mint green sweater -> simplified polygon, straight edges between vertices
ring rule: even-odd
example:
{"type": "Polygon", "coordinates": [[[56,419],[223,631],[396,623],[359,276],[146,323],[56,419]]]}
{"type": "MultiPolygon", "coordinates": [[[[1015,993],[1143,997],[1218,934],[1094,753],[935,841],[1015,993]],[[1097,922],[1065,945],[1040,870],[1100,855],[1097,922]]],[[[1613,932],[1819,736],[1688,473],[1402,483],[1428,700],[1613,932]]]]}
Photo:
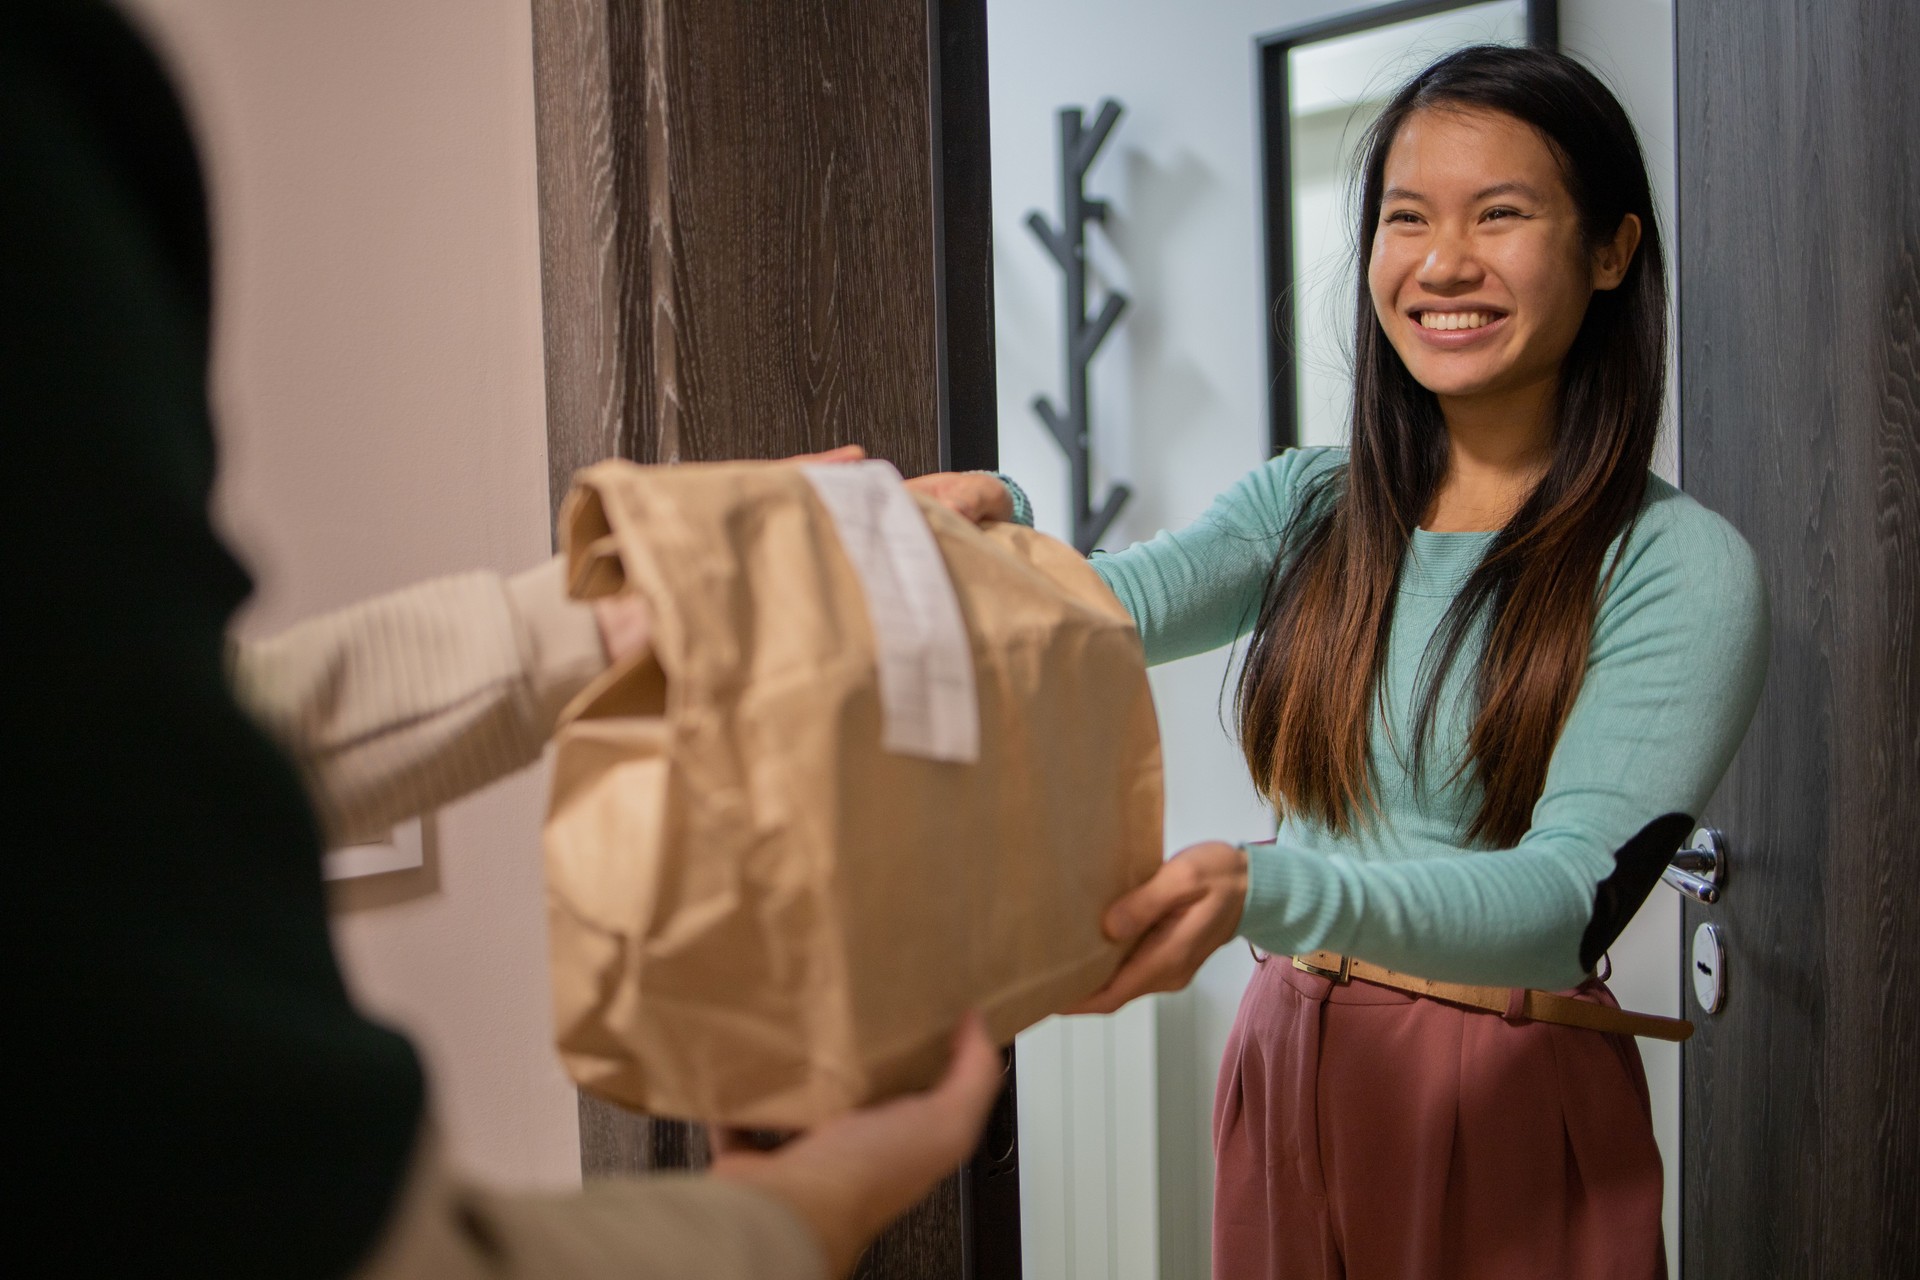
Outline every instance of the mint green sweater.
{"type": "MultiPolygon", "coordinates": [[[[1527,835],[1512,849],[1490,850],[1461,843],[1480,796],[1470,774],[1453,779],[1471,723],[1477,647],[1465,644],[1445,683],[1423,778],[1392,745],[1410,743],[1420,661],[1450,602],[1495,535],[1417,531],[1403,573],[1371,749],[1381,811],[1373,825],[1345,838],[1303,817],[1284,816],[1275,842],[1248,845],[1250,874],[1241,934],[1264,949],[1288,955],[1324,948],[1439,980],[1558,989],[1581,982],[1642,902],[1716,786],[1747,729],[1764,678],[1768,640],[1766,595],[1752,552],[1729,523],[1651,475],[1642,512],[1598,612],[1586,677],[1552,759],[1527,835]]],[[[1344,460],[1344,449],[1295,449],[1242,479],[1190,527],[1092,561],[1137,622],[1151,664],[1227,646],[1251,631],[1266,577],[1305,483],[1344,460]]]]}

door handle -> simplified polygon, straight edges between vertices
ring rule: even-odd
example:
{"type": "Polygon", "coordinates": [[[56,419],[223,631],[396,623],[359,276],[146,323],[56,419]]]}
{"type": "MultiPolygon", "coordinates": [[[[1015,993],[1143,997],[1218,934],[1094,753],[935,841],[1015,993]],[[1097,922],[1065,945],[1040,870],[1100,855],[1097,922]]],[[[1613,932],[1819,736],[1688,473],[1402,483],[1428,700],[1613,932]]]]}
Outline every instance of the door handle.
{"type": "Polygon", "coordinates": [[[1727,867],[1726,844],[1723,834],[1715,828],[1701,827],[1695,830],[1688,846],[1675,853],[1662,873],[1662,880],[1670,887],[1704,904],[1711,905],[1718,902],[1727,867]]]}

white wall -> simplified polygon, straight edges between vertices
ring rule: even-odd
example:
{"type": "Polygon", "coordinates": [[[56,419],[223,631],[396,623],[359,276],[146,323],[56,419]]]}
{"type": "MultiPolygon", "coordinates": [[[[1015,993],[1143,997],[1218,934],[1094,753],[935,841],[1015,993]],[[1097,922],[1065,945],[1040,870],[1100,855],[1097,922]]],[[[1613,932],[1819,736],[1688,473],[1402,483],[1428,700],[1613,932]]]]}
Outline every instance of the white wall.
{"type": "MultiPolygon", "coordinates": [[[[211,180],[217,235],[216,403],[223,457],[219,512],[260,585],[243,625],[256,632],[434,574],[479,567],[517,570],[549,550],[530,24],[527,0],[138,0],[129,6],[156,32],[185,87],[211,180]]],[[[545,779],[535,770],[443,811],[430,826],[426,867],[349,884],[337,902],[336,935],[353,988],[366,1006],[407,1029],[426,1057],[441,1120],[458,1162],[497,1183],[558,1187],[578,1183],[576,1103],[552,1052],[538,840],[545,779]]]]}
{"type": "MultiPolygon", "coordinates": [[[[1058,219],[1054,110],[1114,96],[1128,109],[1087,183],[1114,206],[1107,228],[1089,230],[1094,276],[1127,292],[1133,303],[1096,361],[1092,397],[1100,480],[1128,479],[1138,493],[1105,541],[1116,546],[1186,522],[1266,454],[1266,409],[1253,37],[1368,6],[1367,0],[990,0],[989,20],[1001,465],[1028,485],[1042,528],[1064,531],[1068,500],[1063,460],[1028,406],[1037,392],[1061,399],[1059,273],[1022,223],[1031,208],[1058,219]]],[[[1022,1188],[1027,1275],[1061,1279],[1207,1276],[1211,1169],[1208,1124],[1216,1068],[1251,961],[1237,943],[1215,955],[1189,990],[1101,1028],[1097,1020],[1056,1020],[1028,1034],[1021,1047],[1022,1188]],[[1159,1170],[1151,1186],[1137,1175],[1142,1166],[1159,1170]]],[[[1273,829],[1223,723],[1224,654],[1159,667],[1153,677],[1168,760],[1168,849],[1203,839],[1257,837],[1273,829]]],[[[1617,86],[1642,132],[1665,210],[1673,192],[1671,0],[1561,0],[1564,42],[1617,86]]],[[[1615,952],[1616,989],[1631,1007],[1677,1013],[1678,906],[1663,889],[1615,952]]],[[[1677,1052],[1644,1042],[1669,1171],[1669,1206],[1677,1183],[1677,1052]]]]}

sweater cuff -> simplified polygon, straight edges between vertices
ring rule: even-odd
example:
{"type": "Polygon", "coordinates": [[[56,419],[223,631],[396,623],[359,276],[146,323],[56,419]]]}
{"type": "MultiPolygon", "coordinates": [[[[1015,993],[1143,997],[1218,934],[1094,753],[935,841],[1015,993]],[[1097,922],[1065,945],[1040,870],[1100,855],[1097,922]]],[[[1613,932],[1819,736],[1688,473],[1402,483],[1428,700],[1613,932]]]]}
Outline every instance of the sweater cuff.
{"type": "Polygon", "coordinates": [[[356,1280],[416,1280],[420,1277],[489,1277],[495,1280],[685,1280],[828,1280],[821,1242],[793,1208],[757,1189],[708,1176],[674,1173],[593,1181],[575,1195],[504,1193],[465,1185],[450,1173],[431,1129],[423,1129],[410,1174],[372,1253],[353,1274],[356,1280]]]}
{"type": "Polygon", "coordinates": [[[1340,903],[1343,898],[1333,869],[1326,860],[1296,854],[1274,841],[1242,844],[1248,858],[1248,882],[1239,934],[1260,948],[1275,954],[1295,955],[1325,947],[1338,935],[1346,935],[1340,927],[1340,903]]]}
{"type": "MultiPolygon", "coordinates": [[[[794,1209],[764,1191],[707,1174],[659,1173],[641,1177],[588,1183],[579,1198],[586,1212],[605,1223],[613,1247],[608,1250],[610,1260],[646,1261],[644,1276],[710,1276],[722,1280],[827,1280],[826,1262],[819,1239],[794,1209]]],[[[529,1268],[529,1277],[542,1272],[529,1268]]]]}
{"type": "Polygon", "coordinates": [[[521,650],[522,667],[543,733],[550,732],[566,704],[609,665],[592,605],[568,597],[565,558],[557,556],[539,566],[508,579],[505,587],[514,617],[515,635],[521,650]]]}
{"type": "Polygon", "coordinates": [[[1028,496],[1017,482],[1007,474],[991,471],[982,471],[977,474],[992,475],[1006,487],[1013,506],[1012,522],[1030,528],[1034,525],[1033,510],[1028,496]]]}

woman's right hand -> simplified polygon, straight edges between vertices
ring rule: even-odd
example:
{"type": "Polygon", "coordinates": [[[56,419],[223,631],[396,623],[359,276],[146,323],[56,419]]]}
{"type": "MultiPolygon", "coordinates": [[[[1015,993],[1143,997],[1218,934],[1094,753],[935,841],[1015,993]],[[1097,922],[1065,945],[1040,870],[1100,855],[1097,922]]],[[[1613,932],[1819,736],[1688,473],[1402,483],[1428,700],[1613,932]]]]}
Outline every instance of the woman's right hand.
{"type": "Polygon", "coordinates": [[[878,1232],[923,1198],[973,1152],[1002,1083],[1004,1063],[978,1014],[970,1014],[955,1036],[953,1056],[944,1078],[928,1092],[900,1098],[839,1117],[770,1152],[725,1149],[714,1161],[710,1174],[757,1188],[789,1206],[805,1221],[821,1244],[831,1277],[845,1276],[878,1232]]]}
{"type": "Polygon", "coordinates": [[[1207,958],[1237,935],[1248,885],[1248,856],[1245,849],[1219,840],[1189,846],[1164,863],[1149,880],[1111,905],[1101,924],[1109,941],[1131,944],[1133,948],[1109,981],[1097,992],[1062,1012],[1070,1014],[1111,1013],[1141,995],[1184,989],[1207,958]]]}

